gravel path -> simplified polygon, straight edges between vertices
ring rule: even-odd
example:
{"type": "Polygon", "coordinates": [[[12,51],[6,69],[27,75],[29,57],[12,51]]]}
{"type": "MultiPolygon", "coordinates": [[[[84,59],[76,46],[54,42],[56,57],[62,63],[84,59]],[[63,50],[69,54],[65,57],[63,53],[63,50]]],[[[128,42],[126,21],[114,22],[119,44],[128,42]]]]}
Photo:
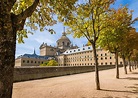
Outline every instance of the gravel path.
{"type": "Polygon", "coordinates": [[[93,72],[78,74],[65,76],[50,78],[37,80],[22,82],[14,83],[13,88],[13,97],[11,98],[138,98],[138,69],[126,75],[125,76],[123,68],[120,68],[120,79],[115,79],[115,69],[100,71],[100,78],[101,90],[95,90],[95,73],[93,72]]]}

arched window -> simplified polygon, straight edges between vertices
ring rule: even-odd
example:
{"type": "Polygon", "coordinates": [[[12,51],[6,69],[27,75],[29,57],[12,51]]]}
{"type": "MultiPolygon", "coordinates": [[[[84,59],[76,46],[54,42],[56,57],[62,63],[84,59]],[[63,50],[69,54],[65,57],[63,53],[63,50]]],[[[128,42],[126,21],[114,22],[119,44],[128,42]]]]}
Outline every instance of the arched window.
{"type": "Polygon", "coordinates": [[[64,42],[62,42],[62,45],[64,45],[64,42]]]}
{"type": "Polygon", "coordinates": [[[69,42],[67,42],[67,46],[69,46],[69,42]]]}

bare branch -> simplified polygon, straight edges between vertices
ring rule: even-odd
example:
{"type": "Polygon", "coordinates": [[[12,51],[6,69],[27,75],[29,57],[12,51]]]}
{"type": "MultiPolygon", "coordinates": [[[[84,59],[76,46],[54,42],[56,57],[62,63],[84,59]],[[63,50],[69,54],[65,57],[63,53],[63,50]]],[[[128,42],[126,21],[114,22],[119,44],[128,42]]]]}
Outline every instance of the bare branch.
{"type": "Polygon", "coordinates": [[[131,24],[136,23],[134,22],[138,21],[138,17],[136,17],[132,22],[131,24]]]}

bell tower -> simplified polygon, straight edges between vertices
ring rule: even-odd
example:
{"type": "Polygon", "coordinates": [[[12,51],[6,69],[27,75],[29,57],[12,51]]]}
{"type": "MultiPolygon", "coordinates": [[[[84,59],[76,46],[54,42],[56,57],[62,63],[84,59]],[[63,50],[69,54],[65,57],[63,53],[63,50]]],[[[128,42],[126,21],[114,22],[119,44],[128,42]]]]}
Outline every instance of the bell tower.
{"type": "Polygon", "coordinates": [[[65,50],[70,48],[71,44],[71,42],[67,36],[66,35],[65,28],[64,26],[64,30],[62,34],[61,38],[56,41],[57,43],[57,47],[61,49],[65,49],[65,50]]]}

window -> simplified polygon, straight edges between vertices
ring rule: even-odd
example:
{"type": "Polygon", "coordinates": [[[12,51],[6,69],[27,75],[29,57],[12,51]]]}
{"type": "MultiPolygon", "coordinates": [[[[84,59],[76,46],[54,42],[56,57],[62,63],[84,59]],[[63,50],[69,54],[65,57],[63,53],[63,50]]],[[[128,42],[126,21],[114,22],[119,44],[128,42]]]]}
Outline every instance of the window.
{"type": "Polygon", "coordinates": [[[119,63],[122,64],[122,62],[119,63]]]}
{"type": "Polygon", "coordinates": [[[36,64],[36,61],[35,62],[36,64]]]}
{"type": "Polygon", "coordinates": [[[75,53],[75,50],[74,51],[75,53]]]}
{"type": "Polygon", "coordinates": [[[105,53],[105,56],[107,56],[107,53],[105,53]]]}
{"type": "Polygon", "coordinates": [[[80,49],[77,50],[80,51],[80,49]]]}
{"type": "Polygon", "coordinates": [[[107,59],[107,57],[104,58],[107,59]]]}
{"type": "Polygon", "coordinates": [[[29,63],[29,60],[27,60],[27,63],[29,63]]]}
{"type": "Polygon", "coordinates": [[[102,60],[103,60],[102,56],[101,59],[102,60]]]}
{"type": "Polygon", "coordinates": [[[90,49],[90,47],[87,48],[90,49]]]}
{"type": "Polygon", "coordinates": [[[33,61],[30,62],[33,63],[33,61]]]}
{"type": "Polygon", "coordinates": [[[23,60],[23,63],[25,63],[25,60],[23,60]]]}
{"type": "Polygon", "coordinates": [[[112,65],[112,62],[110,62],[110,65],[112,65]]]}
{"type": "Polygon", "coordinates": [[[107,65],[107,62],[104,64],[107,65]]]}
{"type": "Polygon", "coordinates": [[[112,57],[109,58],[112,59],[112,57]]]}
{"type": "Polygon", "coordinates": [[[85,48],[82,49],[85,50],[85,48]]]}
{"type": "Polygon", "coordinates": [[[103,63],[100,64],[103,65],[103,63]]]}
{"type": "Polygon", "coordinates": [[[69,46],[69,42],[68,41],[67,46],[69,46]]]}
{"type": "Polygon", "coordinates": [[[64,45],[64,42],[62,42],[62,45],[64,45]]]}

